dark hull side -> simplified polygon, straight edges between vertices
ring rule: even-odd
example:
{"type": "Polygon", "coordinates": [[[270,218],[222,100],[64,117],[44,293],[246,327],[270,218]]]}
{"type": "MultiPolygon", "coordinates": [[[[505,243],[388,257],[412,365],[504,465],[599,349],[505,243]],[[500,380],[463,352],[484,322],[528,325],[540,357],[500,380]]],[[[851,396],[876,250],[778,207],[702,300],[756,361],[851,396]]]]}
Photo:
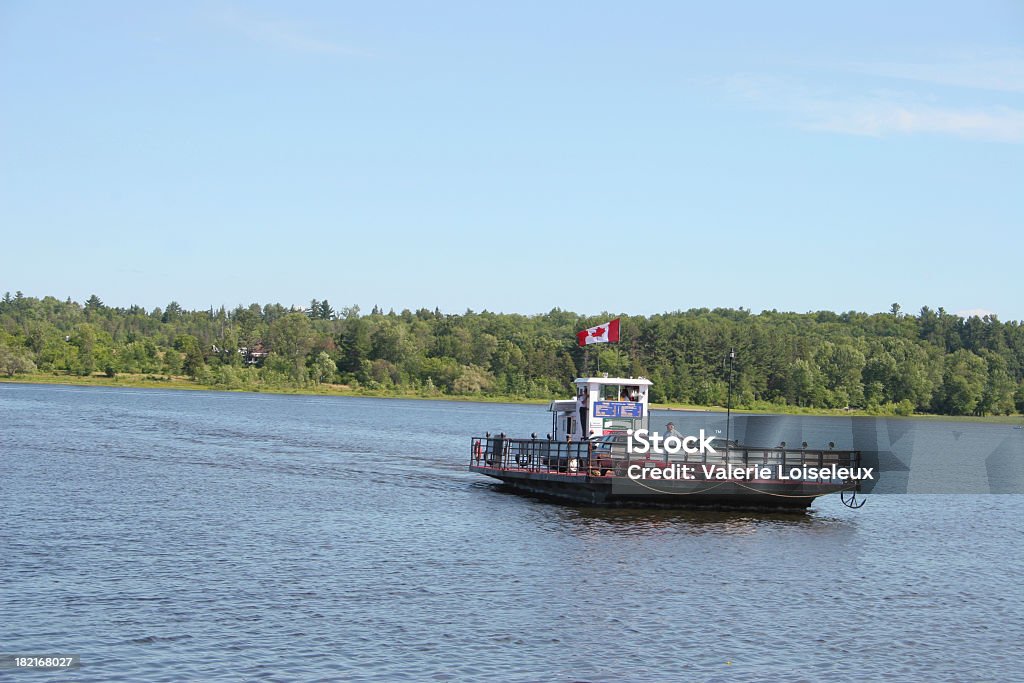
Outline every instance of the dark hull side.
{"type": "Polygon", "coordinates": [[[553,501],[598,506],[788,512],[804,512],[816,497],[843,490],[844,486],[839,484],[784,481],[743,482],[695,480],[667,482],[637,482],[624,477],[605,477],[576,474],[518,471],[473,465],[470,470],[499,479],[513,491],[542,497],[553,501]]]}

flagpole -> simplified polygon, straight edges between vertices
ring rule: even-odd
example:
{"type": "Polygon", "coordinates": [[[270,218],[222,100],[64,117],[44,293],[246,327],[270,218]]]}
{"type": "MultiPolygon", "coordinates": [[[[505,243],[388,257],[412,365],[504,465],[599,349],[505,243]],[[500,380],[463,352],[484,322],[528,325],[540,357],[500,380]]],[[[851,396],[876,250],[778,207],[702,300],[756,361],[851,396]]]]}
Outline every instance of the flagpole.
{"type": "Polygon", "coordinates": [[[731,399],[733,379],[733,364],[735,357],[735,350],[731,348],[728,356],[729,360],[728,398],[727,396],[727,420],[726,443],[726,452],[728,455],[730,433],[731,411],[731,399]]]}

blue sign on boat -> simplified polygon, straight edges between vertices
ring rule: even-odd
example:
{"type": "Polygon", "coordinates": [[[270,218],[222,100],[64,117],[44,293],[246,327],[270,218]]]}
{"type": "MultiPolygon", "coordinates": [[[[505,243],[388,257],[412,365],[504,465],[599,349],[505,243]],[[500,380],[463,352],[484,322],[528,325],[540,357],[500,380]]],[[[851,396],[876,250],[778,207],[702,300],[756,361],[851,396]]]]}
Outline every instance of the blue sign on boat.
{"type": "Polygon", "coordinates": [[[598,418],[616,418],[621,417],[638,418],[642,417],[642,404],[638,402],[621,402],[599,401],[594,403],[593,413],[593,417],[598,418]]]}

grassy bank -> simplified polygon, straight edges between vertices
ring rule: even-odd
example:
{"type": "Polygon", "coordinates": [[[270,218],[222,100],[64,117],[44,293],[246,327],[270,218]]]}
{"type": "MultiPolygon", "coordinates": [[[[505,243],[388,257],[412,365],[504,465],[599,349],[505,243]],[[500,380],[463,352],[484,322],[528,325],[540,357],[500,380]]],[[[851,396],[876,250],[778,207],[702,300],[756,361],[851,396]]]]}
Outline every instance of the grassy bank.
{"type": "Polygon", "coordinates": [[[112,378],[99,373],[88,376],[65,374],[32,373],[0,378],[0,382],[84,386],[102,386],[126,388],[161,389],[200,391],[220,391],[236,393],[362,397],[458,401],[467,402],[542,404],[548,404],[548,399],[534,399],[510,396],[470,395],[464,396],[367,389],[363,388],[355,389],[347,385],[325,383],[313,386],[299,387],[280,387],[256,386],[244,388],[231,388],[201,384],[185,376],[165,376],[121,373],[112,378]]]}

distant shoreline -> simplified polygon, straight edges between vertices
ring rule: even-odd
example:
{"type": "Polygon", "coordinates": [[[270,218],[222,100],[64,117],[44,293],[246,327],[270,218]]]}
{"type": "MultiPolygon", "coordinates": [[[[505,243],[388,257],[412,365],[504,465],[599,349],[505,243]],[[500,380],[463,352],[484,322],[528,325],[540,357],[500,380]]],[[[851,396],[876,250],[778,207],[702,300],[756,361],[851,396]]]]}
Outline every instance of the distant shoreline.
{"type": "MultiPolygon", "coordinates": [[[[0,378],[0,383],[13,384],[87,386],[194,391],[212,391],[235,393],[326,396],[443,401],[466,403],[497,403],[535,405],[544,405],[553,400],[510,396],[482,395],[428,395],[406,392],[394,392],[367,390],[354,390],[345,385],[326,384],[318,387],[287,388],[234,389],[199,384],[183,376],[173,376],[166,379],[148,379],[144,376],[123,374],[112,378],[97,374],[92,376],[58,375],[37,373],[0,378]]],[[[733,414],[794,416],[799,415],[833,417],[882,417],[894,419],[920,419],[944,421],[1024,425],[1024,416],[1019,414],[1006,416],[958,416],[915,413],[911,415],[874,414],[863,410],[801,408],[790,406],[779,406],[778,409],[733,408],[733,414]]],[[[692,413],[726,413],[726,408],[718,406],[698,406],[682,404],[661,404],[651,403],[651,410],[692,413]]]]}

